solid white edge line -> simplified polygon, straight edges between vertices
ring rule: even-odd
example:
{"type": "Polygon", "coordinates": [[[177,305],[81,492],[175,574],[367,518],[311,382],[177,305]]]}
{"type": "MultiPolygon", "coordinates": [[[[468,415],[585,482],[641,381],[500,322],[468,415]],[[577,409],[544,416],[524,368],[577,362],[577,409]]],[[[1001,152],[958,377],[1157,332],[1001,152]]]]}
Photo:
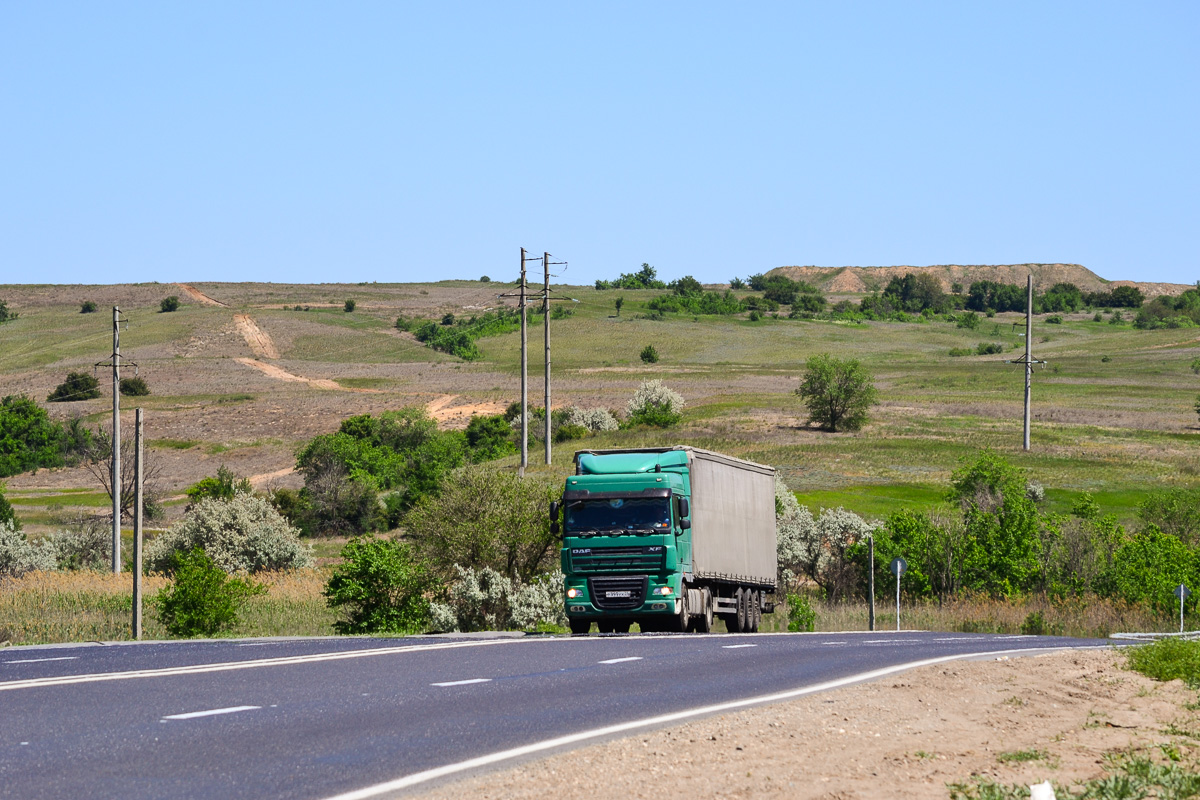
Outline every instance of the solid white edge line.
{"type": "Polygon", "coordinates": [[[454,681],[434,683],[429,685],[440,687],[448,687],[489,682],[493,680],[486,678],[475,678],[473,679],[469,679],[454,681]]]}
{"type": "Polygon", "coordinates": [[[167,720],[185,720],[204,717],[234,713],[250,710],[256,710],[261,709],[261,706],[245,705],[243,706],[231,707],[194,712],[189,712],[180,714],[163,716],[162,719],[167,720]]]}
{"type": "Polygon", "coordinates": [[[607,665],[643,660],[643,657],[621,657],[596,662],[598,663],[607,665]]]}
{"type": "Polygon", "coordinates": [[[538,742],[415,773],[390,781],[324,798],[321,800],[364,800],[469,770],[585,741],[706,715],[724,712],[760,704],[777,702],[875,679],[911,669],[964,659],[1073,648],[1028,648],[999,651],[967,653],[906,663],[850,676],[798,689],[686,710],[580,732],[538,742]]]}
{"type": "Polygon", "coordinates": [[[146,670],[53,677],[4,682],[0,682],[0,691],[141,678],[164,677],[259,668],[358,658],[412,652],[496,645],[522,641],[517,639],[498,639],[493,640],[462,642],[449,642],[444,644],[414,645],[346,651],[298,656],[207,664],[146,670]]]}
{"type": "Polygon", "coordinates": [[[53,661],[74,660],[80,658],[76,656],[72,656],[70,657],[53,657],[6,661],[1,663],[8,664],[23,664],[45,662],[53,661]]]}

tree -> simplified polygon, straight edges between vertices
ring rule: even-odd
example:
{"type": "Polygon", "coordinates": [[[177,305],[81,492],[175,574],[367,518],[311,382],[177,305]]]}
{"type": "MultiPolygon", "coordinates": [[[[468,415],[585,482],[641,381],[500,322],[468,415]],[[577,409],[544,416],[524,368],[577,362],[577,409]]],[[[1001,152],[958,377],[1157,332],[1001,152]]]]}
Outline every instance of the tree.
{"type": "Polygon", "coordinates": [[[77,418],[63,424],[52,421],[45,410],[27,396],[9,395],[0,400],[0,478],[39,468],[53,468],[75,463],[78,454],[90,443],[90,433],[77,418]]]}
{"type": "Polygon", "coordinates": [[[443,476],[437,494],[424,496],[405,518],[405,529],[417,552],[441,578],[454,578],[456,565],[478,569],[489,567],[506,576],[524,583],[553,566],[558,557],[559,540],[549,533],[549,501],[557,498],[560,488],[482,466],[467,466],[443,476]]]}
{"type": "Polygon", "coordinates": [[[659,355],[656,349],[653,345],[648,345],[640,352],[640,358],[643,362],[648,364],[657,363],[659,359],[659,355]]]}
{"type": "Polygon", "coordinates": [[[623,296],[617,296],[614,300],[615,307],[616,311],[616,316],[619,317],[621,312],[621,309],[624,303],[624,299],[623,296]]]}
{"type": "Polygon", "coordinates": [[[703,293],[703,287],[699,281],[690,275],[674,280],[667,285],[676,295],[693,295],[703,293]]]}
{"type": "Polygon", "coordinates": [[[220,500],[230,500],[240,493],[252,493],[253,489],[248,479],[240,477],[223,464],[218,469],[216,476],[209,476],[194,484],[185,491],[188,498],[188,506],[189,510],[203,499],[208,498],[220,500]]]}
{"type": "Polygon", "coordinates": [[[869,410],[877,401],[877,392],[873,384],[873,376],[855,359],[840,360],[827,354],[820,354],[809,358],[806,362],[806,369],[796,393],[802,398],[809,410],[809,423],[815,422],[825,429],[834,432],[840,428],[846,430],[858,430],[865,424],[869,410]]]}
{"type": "MultiPolygon", "coordinates": [[[[111,500],[113,493],[111,476],[112,450],[112,434],[98,427],[94,434],[84,431],[89,436],[80,449],[82,464],[102,487],[111,500]]],[[[123,518],[131,514],[136,500],[135,489],[135,463],[132,425],[122,429],[121,447],[122,453],[119,488],[121,495],[120,508],[123,518]]],[[[157,519],[163,513],[157,499],[161,496],[159,485],[162,469],[161,462],[151,449],[146,449],[144,453],[143,472],[143,512],[148,519],[157,519]]]]}
{"type": "Polygon", "coordinates": [[[394,540],[370,536],[351,540],[340,552],[344,562],[336,568],[325,587],[324,593],[329,607],[340,610],[344,617],[333,624],[337,633],[348,634],[383,632],[412,633],[422,629],[429,617],[429,600],[425,597],[432,584],[431,577],[423,564],[417,560],[408,545],[394,540]]]}
{"type": "Polygon", "coordinates": [[[47,402],[70,402],[82,400],[99,398],[101,394],[97,377],[78,372],[69,372],[65,380],[47,397],[47,402]]]}
{"type": "Polygon", "coordinates": [[[176,311],[180,306],[180,299],[176,296],[169,296],[160,302],[160,313],[167,313],[176,311]]]}
{"type": "Polygon", "coordinates": [[[0,300],[0,324],[13,320],[18,319],[18,313],[9,309],[5,301],[0,300]]]}
{"type": "Polygon", "coordinates": [[[170,570],[174,578],[173,583],[151,599],[161,621],[172,635],[184,637],[211,636],[236,625],[241,607],[249,597],[268,593],[266,587],[240,578],[231,578],[198,546],[187,553],[174,554],[170,570]]]}
{"type": "Polygon", "coordinates": [[[119,390],[122,395],[129,396],[146,396],[151,393],[144,379],[138,377],[122,378],[119,383],[119,390]]]}
{"type": "Polygon", "coordinates": [[[347,299],[344,304],[343,309],[345,313],[350,313],[354,311],[356,307],[356,301],[352,299],[347,299]]]}
{"type": "Polygon", "coordinates": [[[97,310],[97,305],[95,302],[88,300],[90,301],[84,301],[81,305],[81,313],[85,314],[90,313],[95,313],[97,310]]]}

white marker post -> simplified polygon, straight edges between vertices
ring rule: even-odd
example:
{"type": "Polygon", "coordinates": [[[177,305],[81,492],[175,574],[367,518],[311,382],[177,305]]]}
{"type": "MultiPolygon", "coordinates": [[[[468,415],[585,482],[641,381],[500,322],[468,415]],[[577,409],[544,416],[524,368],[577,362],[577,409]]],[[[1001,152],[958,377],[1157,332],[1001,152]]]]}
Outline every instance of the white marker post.
{"type": "Polygon", "coordinates": [[[895,557],[890,564],[890,569],[896,578],[896,631],[900,632],[900,587],[901,577],[907,566],[906,560],[901,557],[895,557]]]}
{"type": "Polygon", "coordinates": [[[1186,585],[1180,584],[1174,591],[1175,596],[1179,598],[1180,606],[1180,634],[1184,633],[1184,602],[1191,592],[1186,585]]]}

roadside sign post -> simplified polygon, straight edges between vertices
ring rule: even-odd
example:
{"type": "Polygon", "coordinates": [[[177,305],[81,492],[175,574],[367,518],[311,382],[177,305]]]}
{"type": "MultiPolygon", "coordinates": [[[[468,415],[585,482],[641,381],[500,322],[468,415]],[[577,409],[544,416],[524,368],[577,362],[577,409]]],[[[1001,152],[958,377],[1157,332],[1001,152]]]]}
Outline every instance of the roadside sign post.
{"type": "Polygon", "coordinates": [[[1180,634],[1184,633],[1184,604],[1186,599],[1191,593],[1187,586],[1181,583],[1174,591],[1175,596],[1179,599],[1180,607],[1180,634]]]}
{"type": "Polygon", "coordinates": [[[869,559],[869,631],[875,631],[875,581],[874,570],[875,568],[873,535],[868,535],[869,559]]]}
{"type": "Polygon", "coordinates": [[[900,590],[901,576],[907,568],[907,561],[901,557],[895,557],[890,564],[890,569],[896,578],[896,631],[900,632],[900,590]]]}

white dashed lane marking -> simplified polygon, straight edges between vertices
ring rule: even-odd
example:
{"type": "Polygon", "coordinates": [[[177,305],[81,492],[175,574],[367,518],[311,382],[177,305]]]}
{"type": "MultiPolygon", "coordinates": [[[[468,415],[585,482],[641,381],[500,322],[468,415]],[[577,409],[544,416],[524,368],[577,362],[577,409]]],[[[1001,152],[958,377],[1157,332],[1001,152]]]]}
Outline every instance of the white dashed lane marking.
{"type": "Polygon", "coordinates": [[[754,644],[739,644],[737,645],[728,645],[722,646],[722,649],[736,649],[758,647],[754,644]]]}
{"type": "Polygon", "coordinates": [[[642,657],[624,657],[622,658],[618,658],[599,661],[600,664],[614,664],[642,660],[642,657]]]}
{"type": "Polygon", "coordinates": [[[49,657],[47,658],[42,658],[18,660],[13,660],[2,662],[6,664],[22,664],[44,662],[70,660],[75,660],[79,657],[49,657]]]}
{"type": "Polygon", "coordinates": [[[241,706],[207,710],[173,715],[164,716],[162,720],[184,720],[210,716],[221,715],[251,710],[257,710],[261,708],[260,706],[247,705],[241,706]]]}
{"type": "Polygon", "coordinates": [[[431,683],[432,686],[445,687],[459,686],[463,685],[483,683],[492,681],[491,679],[483,678],[477,678],[473,679],[470,679],[455,681],[431,683]]]}

